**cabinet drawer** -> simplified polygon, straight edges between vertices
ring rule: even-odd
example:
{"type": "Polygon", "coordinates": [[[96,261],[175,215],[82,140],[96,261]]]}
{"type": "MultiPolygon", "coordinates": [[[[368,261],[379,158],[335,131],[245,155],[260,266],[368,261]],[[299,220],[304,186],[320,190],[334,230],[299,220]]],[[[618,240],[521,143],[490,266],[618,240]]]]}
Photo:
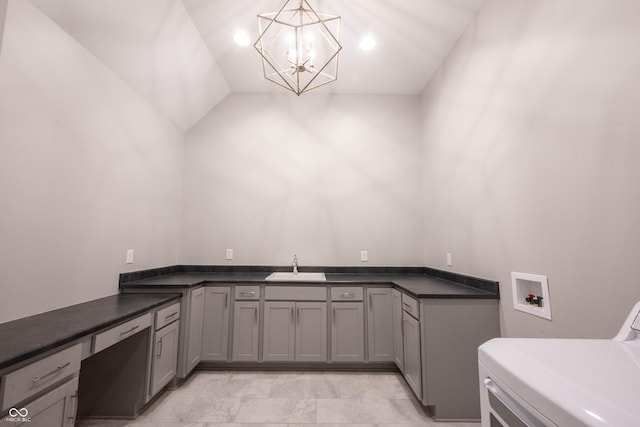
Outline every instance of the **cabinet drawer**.
{"type": "Polygon", "coordinates": [[[94,353],[101,351],[143,330],[151,325],[151,313],[146,314],[117,326],[94,336],[94,353]]]}
{"type": "Polygon", "coordinates": [[[82,344],[77,344],[73,346],[44,358],[3,376],[1,390],[3,411],[16,404],[55,384],[79,371],[80,367],[82,352],[82,344]]]}
{"type": "Polygon", "coordinates": [[[403,310],[407,312],[417,319],[419,318],[419,308],[418,301],[414,298],[406,294],[402,294],[402,306],[403,310]]]}
{"type": "Polygon", "coordinates": [[[363,301],[363,287],[331,287],[331,301],[363,301]]]}
{"type": "Polygon", "coordinates": [[[259,285],[255,286],[235,286],[235,300],[258,300],[260,297],[260,286],[259,285]]]}
{"type": "Polygon", "coordinates": [[[155,321],[155,329],[158,330],[176,320],[180,318],[180,304],[179,302],[157,311],[155,321]]]}
{"type": "Polygon", "coordinates": [[[265,286],[265,300],[297,301],[327,301],[327,291],[325,286],[320,287],[316,286],[265,286]]]}

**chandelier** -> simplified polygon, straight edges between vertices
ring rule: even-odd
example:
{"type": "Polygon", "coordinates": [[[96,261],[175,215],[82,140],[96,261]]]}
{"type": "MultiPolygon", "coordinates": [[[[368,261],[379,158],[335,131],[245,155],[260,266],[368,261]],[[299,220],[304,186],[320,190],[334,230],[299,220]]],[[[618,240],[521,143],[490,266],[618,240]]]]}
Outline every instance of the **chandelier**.
{"type": "Polygon", "coordinates": [[[262,57],[264,78],[299,95],[304,92],[332,82],[337,79],[338,63],[338,54],[342,48],[339,42],[340,17],[315,11],[306,0],[287,0],[278,12],[258,14],[258,23],[260,35],[254,46],[262,57]]]}

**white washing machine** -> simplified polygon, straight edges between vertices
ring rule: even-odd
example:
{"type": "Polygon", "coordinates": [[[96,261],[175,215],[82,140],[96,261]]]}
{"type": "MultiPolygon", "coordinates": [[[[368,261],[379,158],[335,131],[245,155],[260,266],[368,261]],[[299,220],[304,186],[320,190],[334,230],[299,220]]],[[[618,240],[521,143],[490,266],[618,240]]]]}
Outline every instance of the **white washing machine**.
{"type": "Polygon", "coordinates": [[[482,423],[483,427],[557,426],[562,427],[595,426],[607,426],[626,427],[640,426],[640,302],[635,305],[616,338],[607,340],[583,339],[521,339],[501,338],[490,340],[479,347],[479,367],[482,423]]]}

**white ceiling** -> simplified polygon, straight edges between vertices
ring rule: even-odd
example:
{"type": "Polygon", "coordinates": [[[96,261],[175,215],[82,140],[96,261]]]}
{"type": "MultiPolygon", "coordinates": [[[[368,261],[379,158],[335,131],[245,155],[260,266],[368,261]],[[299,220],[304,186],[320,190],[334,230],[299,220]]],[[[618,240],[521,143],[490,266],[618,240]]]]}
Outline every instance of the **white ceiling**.
{"type": "MultiPolygon", "coordinates": [[[[230,92],[279,92],[285,90],[263,79],[260,57],[252,45],[241,47],[233,43],[233,34],[239,29],[245,30],[255,42],[258,36],[256,15],[260,13],[277,11],[285,0],[29,0],[185,131],[189,129],[230,92]]],[[[419,94],[472,19],[485,0],[309,0],[311,5],[318,10],[342,17],[340,62],[338,81],[318,89],[317,92],[372,94],[419,94]],[[373,34],[377,44],[373,51],[366,52],[359,50],[358,45],[364,34],[373,34]]]]}

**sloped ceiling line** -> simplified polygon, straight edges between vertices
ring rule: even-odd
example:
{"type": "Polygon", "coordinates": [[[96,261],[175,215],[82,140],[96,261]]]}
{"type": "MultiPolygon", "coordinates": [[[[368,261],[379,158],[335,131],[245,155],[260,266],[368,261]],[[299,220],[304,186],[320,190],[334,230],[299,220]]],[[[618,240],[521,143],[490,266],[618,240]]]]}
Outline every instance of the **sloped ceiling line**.
{"type": "MultiPolygon", "coordinates": [[[[252,45],[241,47],[233,43],[233,33],[239,29],[246,31],[254,41],[258,38],[256,14],[277,10],[284,0],[31,0],[30,1],[183,130],[187,131],[231,92],[282,92],[281,88],[264,79],[260,59],[252,45]]],[[[485,0],[405,0],[398,2],[379,0],[328,0],[318,3],[311,1],[318,9],[342,17],[340,69],[338,81],[315,90],[314,93],[383,94],[419,95],[474,17],[485,0]],[[377,47],[369,53],[358,50],[359,41],[367,32],[377,39],[377,47]]]]}

